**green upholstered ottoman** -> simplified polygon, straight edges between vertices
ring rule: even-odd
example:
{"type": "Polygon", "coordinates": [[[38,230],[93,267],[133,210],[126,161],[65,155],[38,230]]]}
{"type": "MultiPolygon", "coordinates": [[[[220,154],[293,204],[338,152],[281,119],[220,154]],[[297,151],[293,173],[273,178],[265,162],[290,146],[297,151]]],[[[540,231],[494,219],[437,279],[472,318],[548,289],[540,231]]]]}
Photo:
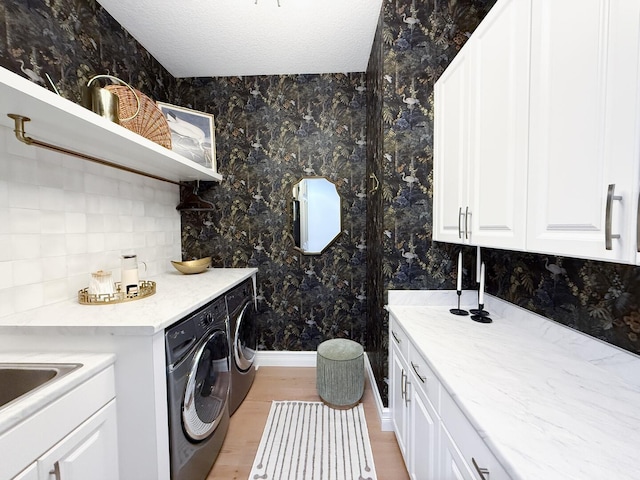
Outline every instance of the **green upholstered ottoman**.
{"type": "Polygon", "coordinates": [[[316,384],[318,393],[324,403],[333,408],[346,409],[357,405],[362,397],[364,390],[364,349],[359,343],[346,339],[332,339],[321,343],[317,349],[317,373],[316,384]]]}

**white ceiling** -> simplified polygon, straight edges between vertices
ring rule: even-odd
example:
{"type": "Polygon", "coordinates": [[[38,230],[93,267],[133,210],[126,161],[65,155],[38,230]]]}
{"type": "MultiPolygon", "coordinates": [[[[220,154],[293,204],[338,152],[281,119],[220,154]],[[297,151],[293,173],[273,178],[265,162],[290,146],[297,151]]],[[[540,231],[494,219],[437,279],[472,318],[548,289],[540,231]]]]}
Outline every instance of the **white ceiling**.
{"type": "Polygon", "coordinates": [[[97,0],[107,11],[175,77],[199,77],[360,72],[366,71],[382,0],[256,0],[97,0]]]}

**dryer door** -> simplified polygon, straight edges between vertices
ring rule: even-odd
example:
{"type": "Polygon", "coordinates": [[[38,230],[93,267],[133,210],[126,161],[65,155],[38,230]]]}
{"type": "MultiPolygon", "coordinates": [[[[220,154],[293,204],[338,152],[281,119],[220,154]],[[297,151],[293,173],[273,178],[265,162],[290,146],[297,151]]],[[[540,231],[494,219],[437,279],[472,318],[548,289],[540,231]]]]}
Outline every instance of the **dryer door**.
{"type": "Polygon", "coordinates": [[[229,346],[227,334],[222,330],[216,330],[204,339],[196,350],[186,386],[182,410],[183,425],[188,438],[198,441],[206,438],[211,435],[220,422],[227,406],[230,384],[229,359],[229,346]]]}
{"type": "Polygon", "coordinates": [[[235,343],[233,351],[236,365],[239,370],[244,372],[249,370],[252,366],[255,358],[257,346],[257,330],[255,308],[252,300],[248,300],[245,304],[240,313],[236,321],[236,330],[234,335],[235,343]]]}

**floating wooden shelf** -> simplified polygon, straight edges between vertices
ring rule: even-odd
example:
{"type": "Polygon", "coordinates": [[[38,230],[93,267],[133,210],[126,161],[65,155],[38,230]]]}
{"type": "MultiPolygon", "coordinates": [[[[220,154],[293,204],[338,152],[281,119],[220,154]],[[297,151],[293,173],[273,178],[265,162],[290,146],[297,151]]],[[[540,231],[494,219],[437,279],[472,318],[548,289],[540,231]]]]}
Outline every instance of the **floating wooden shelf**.
{"type": "Polygon", "coordinates": [[[49,143],[82,155],[101,159],[109,163],[155,177],[174,182],[180,182],[197,180],[212,181],[222,181],[222,176],[210,168],[206,168],[123,127],[103,118],[89,110],[42,87],[0,66],[0,95],[1,101],[0,124],[14,130],[14,120],[6,115],[15,114],[30,118],[25,127],[28,136],[36,140],[49,143]]]}

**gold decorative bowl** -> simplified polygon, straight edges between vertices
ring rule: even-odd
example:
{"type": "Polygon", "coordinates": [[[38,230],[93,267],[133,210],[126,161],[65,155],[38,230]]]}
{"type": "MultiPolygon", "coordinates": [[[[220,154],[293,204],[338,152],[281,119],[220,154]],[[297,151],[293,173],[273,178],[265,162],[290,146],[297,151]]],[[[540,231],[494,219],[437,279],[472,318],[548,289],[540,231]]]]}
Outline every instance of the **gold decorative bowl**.
{"type": "Polygon", "coordinates": [[[172,265],[180,272],[184,274],[195,274],[204,272],[210,266],[212,258],[210,257],[206,257],[200,259],[180,262],[176,261],[171,261],[172,265]]]}

